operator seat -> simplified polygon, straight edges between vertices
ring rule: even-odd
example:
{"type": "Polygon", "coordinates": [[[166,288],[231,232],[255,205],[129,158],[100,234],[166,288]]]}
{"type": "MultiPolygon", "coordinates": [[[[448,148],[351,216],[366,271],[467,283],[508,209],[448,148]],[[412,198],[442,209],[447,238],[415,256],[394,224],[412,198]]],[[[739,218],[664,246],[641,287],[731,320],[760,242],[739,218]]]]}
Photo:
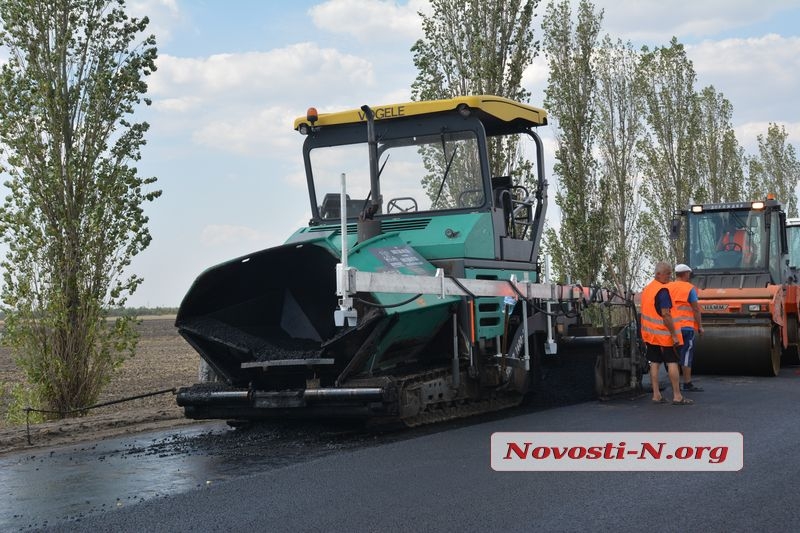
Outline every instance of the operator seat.
{"type": "MultiPolygon", "coordinates": [[[[327,193],[324,197],[322,203],[319,207],[320,216],[323,218],[328,218],[339,219],[341,216],[341,204],[340,200],[341,196],[339,193],[327,193]]],[[[345,196],[348,216],[350,216],[351,205],[352,201],[348,193],[345,196]]]]}
{"type": "Polygon", "coordinates": [[[511,190],[512,188],[512,181],[511,176],[495,176],[491,179],[493,194],[494,206],[503,210],[503,218],[506,230],[506,234],[513,238],[514,227],[513,220],[513,202],[511,190]]]}
{"type": "Polygon", "coordinates": [[[746,228],[728,229],[722,236],[717,246],[718,253],[717,266],[727,267],[746,266],[751,264],[753,257],[753,251],[749,244],[749,240],[746,228]]]}

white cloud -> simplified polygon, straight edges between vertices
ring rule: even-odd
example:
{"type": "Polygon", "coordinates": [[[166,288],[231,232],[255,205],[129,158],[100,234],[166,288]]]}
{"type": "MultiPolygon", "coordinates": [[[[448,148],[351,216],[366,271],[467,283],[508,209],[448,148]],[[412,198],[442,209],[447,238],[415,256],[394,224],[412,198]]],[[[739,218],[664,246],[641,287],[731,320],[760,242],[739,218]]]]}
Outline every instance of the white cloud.
{"type": "Polygon", "coordinates": [[[334,33],[352,36],[363,42],[377,42],[394,40],[415,41],[423,36],[418,11],[429,11],[429,3],[425,0],[412,0],[402,5],[394,1],[372,0],[329,0],[310,8],[309,12],[314,24],[319,28],[334,33]]]}
{"type": "Polygon", "coordinates": [[[203,101],[200,97],[190,97],[174,98],[167,98],[155,101],[153,104],[154,109],[160,111],[180,113],[191,111],[193,109],[199,107],[203,101]]]}
{"type": "MultiPolygon", "coordinates": [[[[286,173],[283,179],[283,181],[293,188],[305,191],[307,186],[307,179],[304,167],[300,165],[290,172],[286,173]]],[[[309,216],[303,218],[307,221],[310,217],[310,213],[309,216]]],[[[301,159],[298,152],[297,160],[301,159]]]]}
{"type": "Polygon", "coordinates": [[[695,38],[738,29],[760,21],[764,21],[785,10],[797,7],[797,0],[738,0],[734,2],[727,0],[675,0],[667,3],[662,0],[595,0],[596,7],[604,9],[603,31],[612,35],[621,37],[625,40],[652,42],[658,44],[666,44],[673,35],[683,42],[686,38],[695,38]]]}
{"type": "Polygon", "coordinates": [[[172,34],[172,28],[183,20],[183,15],[178,7],[177,0],[134,0],[128,4],[127,12],[132,16],[137,18],[147,16],[150,21],[147,31],[156,35],[158,44],[162,44],[171,40],[172,34]]]}
{"type": "Polygon", "coordinates": [[[362,100],[364,91],[370,91],[375,84],[372,64],[368,60],[329,48],[322,48],[314,43],[300,43],[269,51],[214,55],[204,58],[186,58],[164,55],[158,59],[158,68],[149,81],[153,110],[161,116],[152,123],[170,123],[179,118],[186,137],[201,146],[243,154],[285,157],[287,150],[296,156],[298,143],[292,136],[293,119],[301,114],[311,105],[316,105],[323,113],[334,95],[362,100]]]}
{"type": "Polygon", "coordinates": [[[700,69],[709,74],[748,76],[755,80],[761,81],[765,78],[776,81],[797,83],[797,71],[800,66],[800,37],[783,37],[774,33],[759,38],[739,39],[728,39],[717,41],[704,41],[697,45],[687,46],[687,52],[691,57],[696,69],[700,69]]]}
{"type": "Polygon", "coordinates": [[[547,61],[543,53],[534,58],[532,62],[523,72],[521,83],[522,86],[531,92],[531,103],[537,106],[541,106],[544,98],[544,92],[549,76],[547,61]]]}
{"type": "MultiPolygon", "coordinates": [[[[783,124],[785,127],[789,137],[790,142],[797,145],[800,145],[800,122],[791,122],[783,124]]],[[[766,128],[762,131],[766,134],[766,128]]]]}
{"type": "Polygon", "coordinates": [[[316,43],[301,43],[265,52],[253,52],[238,54],[218,54],[203,58],[186,58],[164,55],[157,59],[158,69],[150,79],[150,92],[155,97],[169,97],[174,94],[197,96],[231,96],[241,92],[256,94],[261,98],[279,96],[283,98],[309,86],[319,85],[321,80],[333,88],[341,90],[355,83],[370,84],[374,83],[372,66],[367,60],[329,48],[320,48],[316,43]]]}
{"type": "MultiPolygon", "coordinates": [[[[758,121],[745,123],[740,125],[735,128],[735,134],[740,143],[745,149],[746,153],[750,155],[757,155],[758,151],[758,146],[757,139],[759,135],[766,136],[770,123],[769,121],[758,121]]],[[[800,122],[792,122],[788,123],[780,122],[779,124],[783,125],[788,136],[787,141],[795,146],[800,145],[800,122]]]]}
{"type": "Polygon", "coordinates": [[[240,244],[244,243],[248,244],[264,242],[266,238],[262,233],[250,227],[233,225],[208,225],[203,228],[201,235],[201,243],[205,246],[214,247],[223,245],[240,244]]]}
{"type": "Polygon", "coordinates": [[[800,37],[784,37],[772,34],[758,38],[742,39],[727,39],[719,41],[704,41],[697,45],[687,47],[687,55],[691,59],[698,74],[698,89],[708,85],[714,85],[716,90],[723,93],[734,106],[735,122],[791,122],[800,121],[800,111],[794,103],[800,90],[800,37]]]}
{"type": "MultiPolygon", "coordinates": [[[[400,87],[402,88],[397,88],[386,93],[380,98],[380,102],[372,102],[376,105],[381,105],[393,103],[402,103],[411,101],[411,92],[409,87],[400,87]]],[[[353,103],[351,101],[348,106],[343,106],[342,109],[349,107],[353,107],[353,103]]]]}
{"type": "Polygon", "coordinates": [[[296,147],[296,143],[290,140],[291,130],[296,113],[282,107],[270,107],[228,119],[213,120],[201,126],[192,135],[192,139],[200,145],[226,150],[241,154],[257,154],[264,151],[264,147],[270,145],[274,148],[290,149],[296,147]]]}

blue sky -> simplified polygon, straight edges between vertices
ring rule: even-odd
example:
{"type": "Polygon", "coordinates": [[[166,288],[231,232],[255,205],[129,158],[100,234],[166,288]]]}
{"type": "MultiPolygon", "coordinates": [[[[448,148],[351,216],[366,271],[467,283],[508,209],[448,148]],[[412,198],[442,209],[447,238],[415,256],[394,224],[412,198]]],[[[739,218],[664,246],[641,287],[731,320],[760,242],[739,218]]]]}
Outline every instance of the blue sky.
{"type": "MultiPolygon", "coordinates": [[[[397,1],[363,0],[294,1],[142,0],[128,2],[133,12],[149,14],[159,47],[159,69],[149,80],[153,105],[138,116],[152,124],[139,170],[145,176],[157,176],[164,196],[147,206],[153,242],[133,263],[131,268],[146,279],[127,304],[134,306],[177,306],[195,277],[205,268],[234,257],[281,243],[298,227],[306,223],[310,215],[301,162],[302,137],[292,129],[292,120],[313,105],[322,112],[409,100],[409,87],[415,76],[410,48],[421,33],[417,11],[429,9],[426,0],[397,1]]],[[[698,73],[698,89],[711,83],[734,103],[734,122],[740,142],[752,153],[757,133],[765,133],[768,122],[784,123],[796,147],[800,142],[800,111],[796,103],[800,88],[800,1],[702,0],[597,0],[594,4],[605,9],[603,32],[648,47],[666,45],[674,34],[685,45],[698,73]]],[[[540,57],[525,75],[525,86],[532,91],[532,103],[540,106],[547,73],[540,57]]],[[[558,184],[551,178],[551,200],[558,184]]]]}

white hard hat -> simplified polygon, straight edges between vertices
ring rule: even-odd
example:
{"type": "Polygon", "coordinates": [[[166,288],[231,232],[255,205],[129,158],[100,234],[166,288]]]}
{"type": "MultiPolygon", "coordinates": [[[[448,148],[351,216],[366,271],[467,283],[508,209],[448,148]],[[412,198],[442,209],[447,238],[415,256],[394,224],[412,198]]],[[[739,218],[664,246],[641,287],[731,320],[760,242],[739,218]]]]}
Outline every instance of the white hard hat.
{"type": "Polygon", "coordinates": [[[674,270],[677,273],[692,272],[692,270],[688,265],[684,264],[677,264],[674,270]]]}

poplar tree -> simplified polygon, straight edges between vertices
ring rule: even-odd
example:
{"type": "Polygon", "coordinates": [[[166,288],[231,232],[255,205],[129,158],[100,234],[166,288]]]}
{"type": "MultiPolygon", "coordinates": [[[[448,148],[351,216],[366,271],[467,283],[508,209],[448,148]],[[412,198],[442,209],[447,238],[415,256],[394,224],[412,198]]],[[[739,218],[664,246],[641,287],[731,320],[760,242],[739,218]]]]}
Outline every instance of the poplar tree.
{"type": "Polygon", "coordinates": [[[156,49],[154,36],[143,36],[149,19],[128,18],[123,0],[0,0],[0,44],[9,57],[0,70],[0,143],[9,193],[0,209],[0,231],[8,249],[3,265],[2,299],[6,316],[4,342],[11,346],[36,398],[47,408],[62,412],[92,405],[124,357],[134,353],[136,338],[131,317],[106,320],[110,308],[120,307],[143,280],[126,271],[133,257],[148,245],[151,239],[142,205],[161,194],[151,188],[156,178],[140,178],[134,164],[139,159],[148,125],[130,118],[141,102],[147,104],[145,78],[155,70],[156,49]]]}
{"type": "Polygon", "coordinates": [[[788,135],[784,126],[770,122],[766,135],[762,134],[757,135],[758,149],[759,154],[748,158],[748,170],[747,187],[748,199],[753,200],[763,199],[768,194],[773,194],[783,205],[789,217],[798,217],[796,190],[800,177],[800,166],[794,146],[788,142],[788,135]]]}
{"type": "Polygon", "coordinates": [[[545,94],[545,107],[555,123],[558,146],[555,155],[554,173],[559,181],[555,202],[561,209],[561,224],[557,233],[554,229],[548,229],[546,248],[552,256],[555,271],[560,277],[570,273],[572,280],[588,284],[598,283],[601,274],[607,239],[607,212],[604,208],[596,159],[592,153],[597,137],[597,111],[594,100],[597,87],[596,73],[593,64],[598,43],[603,11],[597,12],[589,0],[581,0],[577,12],[577,22],[574,24],[569,0],[557,2],[548,4],[543,22],[544,50],[548,60],[550,74],[545,94]]]}
{"type": "Polygon", "coordinates": [[[598,86],[595,101],[597,113],[597,141],[600,177],[603,184],[601,194],[608,213],[609,238],[603,273],[604,280],[625,295],[633,290],[642,279],[644,266],[643,249],[646,238],[640,227],[642,201],[639,191],[641,178],[637,157],[637,144],[642,140],[644,132],[643,102],[635,83],[639,56],[630,43],[614,42],[607,35],[598,50],[595,67],[598,86]]]}
{"type": "MultiPolygon", "coordinates": [[[[491,94],[527,103],[531,94],[522,85],[523,74],[539,51],[539,42],[534,39],[532,23],[539,0],[431,0],[432,15],[420,14],[424,36],[411,47],[414,64],[418,72],[411,88],[413,100],[444,99],[473,94],[491,94]]],[[[521,156],[518,136],[490,140],[490,169],[493,176],[510,175],[518,177],[530,184],[526,178],[531,169],[531,163],[521,156]]]]}
{"type": "Polygon", "coordinates": [[[743,148],[739,144],[732,125],[733,106],[722,94],[717,92],[713,86],[707,86],[698,95],[698,114],[699,118],[697,159],[698,163],[698,178],[695,202],[728,202],[744,200],[743,148]]]}
{"type": "Polygon", "coordinates": [[[651,51],[647,47],[643,47],[638,84],[645,103],[645,115],[648,128],[644,140],[639,144],[643,179],[642,192],[647,210],[643,217],[643,228],[647,233],[646,250],[653,263],[660,261],[673,262],[682,255],[683,239],[670,239],[671,222],[679,211],[686,209],[692,199],[697,196],[698,184],[698,151],[697,146],[699,135],[698,106],[695,88],[696,74],[683,46],[673,37],[669,46],[658,47],[651,51]]]}

